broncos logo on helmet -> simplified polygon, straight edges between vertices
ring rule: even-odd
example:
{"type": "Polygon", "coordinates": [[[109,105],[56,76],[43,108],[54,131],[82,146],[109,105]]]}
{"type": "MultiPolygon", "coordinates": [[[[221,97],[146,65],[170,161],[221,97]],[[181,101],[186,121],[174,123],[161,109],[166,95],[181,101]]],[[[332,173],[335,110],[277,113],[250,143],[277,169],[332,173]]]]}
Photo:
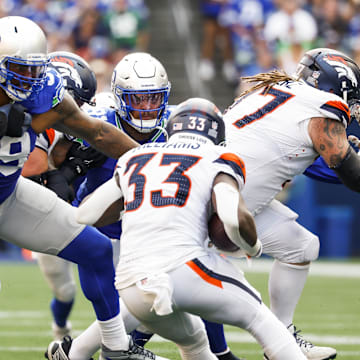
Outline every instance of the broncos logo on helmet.
{"type": "Polygon", "coordinates": [[[340,79],[343,76],[347,77],[351,82],[354,87],[358,87],[358,82],[355,75],[353,70],[348,66],[346,61],[341,57],[336,55],[332,55],[330,54],[326,56],[324,56],[324,60],[336,70],[340,79]]]}
{"type": "Polygon", "coordinates": [[[97,87],[97,83],[95,75],[89,65],[84,59],[77,55],[70,52],[61,51],[57,52],[49,53],[50,64],[59,72],[62,77],[64,82],[64,86],[74,98],[80,106],[85,102],[91,105],[96,105],[92,99],[94,97],[97,87]]]}

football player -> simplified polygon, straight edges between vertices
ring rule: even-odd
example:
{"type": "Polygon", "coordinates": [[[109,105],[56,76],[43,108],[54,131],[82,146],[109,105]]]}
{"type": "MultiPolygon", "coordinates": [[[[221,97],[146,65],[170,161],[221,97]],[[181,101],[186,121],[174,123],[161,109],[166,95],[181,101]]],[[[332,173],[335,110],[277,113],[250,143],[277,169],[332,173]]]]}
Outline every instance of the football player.
{"type": "MultiPolygon", "coordinates": [[[[173,106],[168,106],[168,99],[170,91],[170,85],[166,71],[161,63],[149,54],[145,53],[133,53],[124,57],[117,65],[114,70],[112,80],[112,91],[114,104],[110,101],[109,94],[96,95],[95,99],[97,104],[96,108],[87,108],[88,113],[92,116],[97,117],[118,127],[130,136],[140,144],[165,142],[164,127],[173,106]]],[[[85,180],[80,186],[73,204],[77,207],[83,199],[101,185],[112,177],[116,163],[114,159],[109,158],[101,166],[88,170],[85,180]]],[[[95,329],[91,328],[74,340],[72,346],[70,337],[58,343],[64,347],[69,348],[69,356],[76,356],[80,358],[91,357],[96,352],[100,345],[98,336],[96,334],[96,324],[94,324],[95,329]],[[71,348],[67,344],[71,344],[71,348]]],[[[234,360],[238,359],[230,350],[226,342],[222,325],[209,322],[205,322],[212,350],[220,360],[234,360]]],[[[117,221],[114,223],[98,229],[113,240],[114,251],[114,259],[117,264],[120,243],[121,229],[121,222],[117,221]]],[[[136,342],[142,345],[153,335],[141,327],[131,333],[136,342]]],[[[123,315],[128,331],[132,330],[134,322],[130,315],[123,315]]]]}
{"type": "Polygon", "coordinates": [[[193,98],[180,104],[170,116],[166,128],[169,138],[167,143],[159,144],[149,143],[130,151],[119,159],[114,177],[97,189],[78,209],[78,222],[99,225],[119,217],[122,203],[125,207],[122,219],[121,255],[116,273],[116,285],[126,306],[147,328],[178,345],[182,359],[195,360],[216,359],[215,355],[211,352],[203,323],[198,316],[211,321],[237,326],[250,332],[264,349],[274,360],[306,359],[290,333],[261,300],[260,294],[246,281],[243,275],[233,264],[217,253],[211,252],[204,246],[208,232],[208,218],[215,211],[223,223],[227,236],[249,256],[260,256],[261,244],[257,238],[254,220],[245,206],[240,193],[245,183],[245,166],[241,159],[225,147],[215,146],[224,142],[225,128],[221,113],[213,103],[205,99],[193,98]]]}
{"type": "MultiPolygon", "coordinates": [[[[101,331],[103,344],[117,354],[121,351],[125,359],[133,358],[133,344],[127,336],[120,314],[117,292],[111,280],[114,276],[114,268],[112,262],[112,248],[110,240],[94,228],[79,225],[75,220],[73,207],[58,197],[52,191],[21,176],[21,170],[28,156],[33,149],[37,135],[49,128],[53,128],[85,139],[96,148],[109,156],[116,158],[137,145],[131,138],[108,123],[92,118],[80,110],[70,95],[65,92],[61,77],[54,69],[48,67],[47,44],[45,35],[39,26],[32,21],[23,17],[9,16],[0,19],[0,118],[0,170],[1,174],[0,217],[0,238],[19,246],[34,251],[55,255],[78,264],[81,286],[86,297],[92,302],[101,331]]],[[[57,352],[56,358],[61,359],[61,349],[48,348],[48,357],[57,352]]],[[[144,351],[144,358],[153,358],[154,354],[144,351]]],[[[111,360],[114,353],[107,351],[107,358],[111,360]]]]}
{"type": "Polygon", "coordinates": [[[278,71],[257,75],[246,80],[259,83],[237,99],[227,110],[224,116],[226,126],[227,142],[236,149],[245,161],[247,168],[247,184],[242,194],[247,206],[254,216],[259,238],[263,245],[263,252],[275,259],[269,278],[269,289],[271,309],[295,337],[299,345],[308,359],[317,360],[332,359],[336,357],[336,350],[330,347],[315,346],[301,337],[292,322],[295,309],[305,284],[311,262],[317,259],[319,251],[319,238],[296,222],[298,215],[275,199],[276,194],[281,191],[283,184],[300,174],[321,155],[327,166],[333,170],[345,185],[356,192],[360,192],[360,160],[349,144],[346,134],[346,129],[352,118],[359,118],[360,89],[360,70],[353,60],[346,55],[331,49],[321,48],[307,51],[298,66],[295,78],[278,71]]]}
{"type": "MultiPolygon", "coordinates": [[[[59,197],[66,201],[73,201],[75,181],[78,177],[82,178],[90,167],[98,166],[107,158],[103,154],[90,147],[83,147],[80,143],[71,141],[64,137],[60,137],[61,133],[50,128],[38,136],[34,149],[31,153],[22,170],[22,175],[39,183],[54,191],[59,197]],[[51,169],[53,164],[56,169],[51,169]]],[[[76,291],[76,286],[71,263],[62,258],[40,253],[35,255],[40,268],[54,295],[50,306],[53,318],[52,329],[54,338],[58,340],[69,334],[71,330],[71,323],[67,320],[73,305],[76,291]]],[[[62,51],[49,54],[50,66],[56,69],[63,79],[65,89],[72,97],[80,108],[85,104],[94,105],[93,99],[97,86],[95,75],[85,60],[73,53],[62,51]]]]}

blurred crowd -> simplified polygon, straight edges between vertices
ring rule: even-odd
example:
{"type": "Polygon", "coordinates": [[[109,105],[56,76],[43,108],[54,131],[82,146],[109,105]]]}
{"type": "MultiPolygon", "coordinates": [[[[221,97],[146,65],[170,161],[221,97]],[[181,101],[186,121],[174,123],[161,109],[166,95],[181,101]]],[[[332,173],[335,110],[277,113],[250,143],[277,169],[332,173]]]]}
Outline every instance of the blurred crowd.
{"type": "Polygon", "coordinates": [[[115,65],[126,54],[133,51],[148,51],[148,23],[149,11],[144,0],[0,0],[0,17],[8,15],[17,15],[27,17],[40,25],[47,35],[49,52],[63,50],[77,53],[89,62],[97,77],[99,91],[109,90],[111,74],[115,65]]]}
{"type": "MultiPolygon", "coordinates": [[[[275,67],[283,69],[290,74],[294,72],[297,63],[302,54],[311,47],[329,47],[344,51],[360,63],[360,0],[199,0],[203,27],[200,52],[199,75],[202,80],[209,81],[215,77],[217,69],[216,60],[220,57],[222,75],[229,84],[240,85],[238,91],[244,90],[244,84],[240,83],[239,78],[270,70],[275,67]]],[[[133,51],[148,51],[149,37],[149,9],[145,0],[1,0],[0,5],[0,16],[13,15],[25,16],[37,22],[47,34],[49,41],[49,51],[66,50],[77,53],[88,61],[97,75],[100,90],[108,90],[112,70],[117,62],[126,54],[133,51]]]]}
{"type": "MultiPolygon", "coordinates": [[[[222,68],[222,74],[229,83],[237,83],[240,76],[248,76],[261,72],[266,72],[276,67],[284,70],[290,74],[294,73],[296,65],[303,53],[313,47],[328,47],[342,51],[353,57],[356,62],[360,64],[360,0],[201,0],[201,7],[203,18],[203,36],[199,74],[203,80],[208,81],[214,78],[216,71],[214,60],[217,54],[221,54],[222,68]]],[[[240,83],[240,91],[244,90],[245,85],[240,83]]]]}

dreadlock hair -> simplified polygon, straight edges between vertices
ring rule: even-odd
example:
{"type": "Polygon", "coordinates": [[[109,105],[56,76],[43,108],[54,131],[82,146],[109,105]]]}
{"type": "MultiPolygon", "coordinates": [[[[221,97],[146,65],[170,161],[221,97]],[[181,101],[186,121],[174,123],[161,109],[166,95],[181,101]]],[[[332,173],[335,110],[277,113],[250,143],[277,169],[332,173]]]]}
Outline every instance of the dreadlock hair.
{"type": "Polygon", "coordinates": [[[264,94],[266,94],[276,83],[284,81],[296,81],[296,79],[287,74],[284,70],[273,70],[267,73],[260,73],[254,76],[242,77],[241,79],[246,81],[248,83],[258,83],[250,88],[242,92],[237,99],[263,87],[265,87],[265,91],[264,94]]]}

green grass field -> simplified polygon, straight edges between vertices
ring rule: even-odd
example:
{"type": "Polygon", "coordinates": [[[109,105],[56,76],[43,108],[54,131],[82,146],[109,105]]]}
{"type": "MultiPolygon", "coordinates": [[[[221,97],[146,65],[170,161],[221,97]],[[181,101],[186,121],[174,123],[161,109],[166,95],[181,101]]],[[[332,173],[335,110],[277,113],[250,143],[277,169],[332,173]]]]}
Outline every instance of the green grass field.
{"type": "MultiPolygon", "coordinates": [[[[338,349],[338,359],[351,360],[360,360],[360,262],[352,263],[350,268],[348,263],[327,263],[323,266],[319,261],[319,270],[311,272],[295,316],[295,324],[302,329],[302,333],[316,344],[332,346],[338,349]]],[[[51,294],[36,264],[28,263],[6,263],[0,262],[0,360],[10,359],[15,360],[25,359],[29,360],[42,359],[45,348],[51,340],[49,303],[51,298],[51,294]]],[[[233,327],[226,327],[226,336],[230,346],[234,353],[249,360],[262,359],[262,353],[260,348],[247,333],[233,327]]],[[[94,317],[90,304],[79,290],[71,319],[76,334],[93,321],[94,317]]],[[[247,272],[247,278],[263,295],[264,302],[268,304],[266,285],[268,276],[267,269],[268,265],[265,261],[265,271],[255,263],[251,272],[247,272]]],[[[147,346],[160,355],[173,359],[180,359],[176,346],[156,336],[147,346]]]]}

